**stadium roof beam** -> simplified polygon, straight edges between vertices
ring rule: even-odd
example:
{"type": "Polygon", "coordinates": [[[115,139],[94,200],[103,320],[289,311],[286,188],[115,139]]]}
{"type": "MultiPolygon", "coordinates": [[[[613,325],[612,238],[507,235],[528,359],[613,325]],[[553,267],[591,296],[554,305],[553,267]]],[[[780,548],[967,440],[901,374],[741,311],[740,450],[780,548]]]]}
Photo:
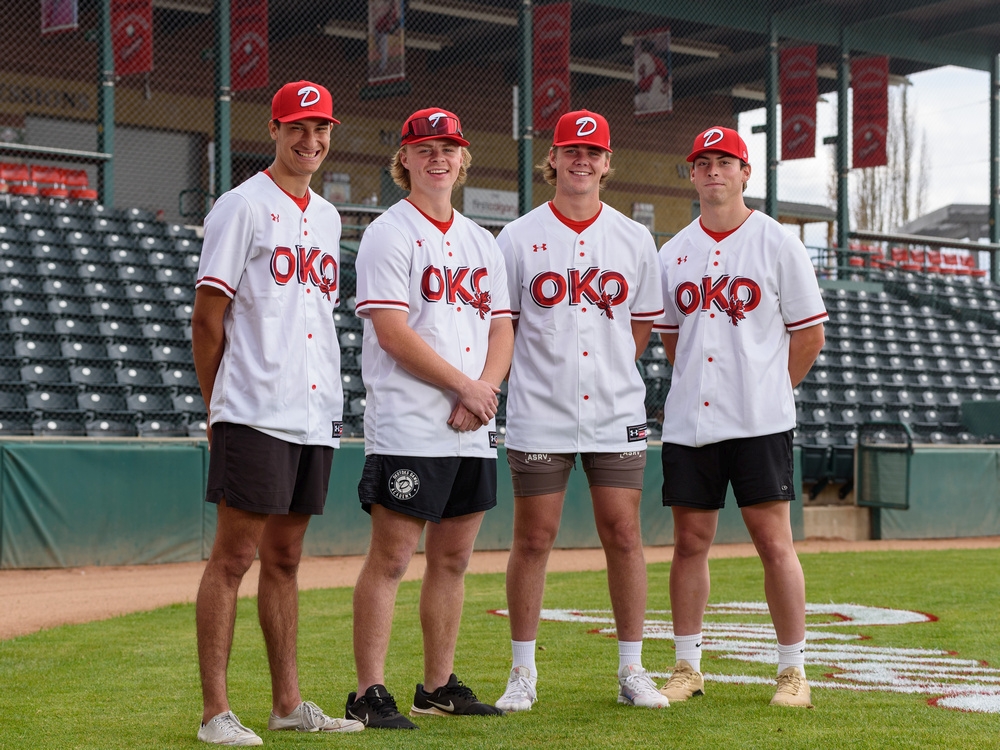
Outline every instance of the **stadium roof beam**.
{"type": "MultiPolygon", "coordinates": [[[[329,22],[322,27],[322,32],[329,36],[361,40],[368,40],[367,24],[338,20],[334,20],[329,22]]],[[[426,50],[436,52],[451,44],[449,37],[407,32],[404,38],[405,46],[409,48],[426,50]]]]}
{"type": "Polygon", "coordinates": [[[408,5],[408,10],[450,16],[467,20],[483,22],[496,25],[517,26],[518,20],[516,11],[505,9],[449,0],[434,0],[430,3],[426,0],[411,0],[408,5]]]}

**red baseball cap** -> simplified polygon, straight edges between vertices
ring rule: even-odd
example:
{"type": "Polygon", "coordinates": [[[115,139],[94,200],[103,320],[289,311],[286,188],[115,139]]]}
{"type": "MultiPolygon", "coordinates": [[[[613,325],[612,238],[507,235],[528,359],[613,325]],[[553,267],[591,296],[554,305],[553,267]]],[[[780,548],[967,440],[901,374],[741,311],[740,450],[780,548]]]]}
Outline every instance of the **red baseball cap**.
{"type": "Polygon", "coordinates": [[[723,127],[712,127],[699,134],[694,138],[693,149],[691,153],[687,158],[687,162],[693,162],[700,154],[711,151],[720,152],[737,158],[749,164],[747,146],[736,130],[723,127]]]}
{"type": "Polygon", "coordinates": [[[284,84],[272,98],[272,119],[285,123],[310,118],[323,119],[335,124],[341,124],[333,116],[333,101],[330,92],[321,85],[304,80],[284,84]]]}
{"type": "Polygon", "coordinates": [[[462,146],[469,146],[469,142],[463,136],[460,120],[454,113],[438,108],[426,108],[418,111],[409,116],[402,126],[401,137],[401,145],[408,145],[439,138],[451,140],[462,146]]]}
{"type": "Polygon", "coordinates": [[[610,130],[607,120],[600,114],[584,110],[579,110],[564,114],[559,119],[555,128],[553,146],[557,147],[583,144],[596,146],[611,153],[610,142],[610,130]]]}

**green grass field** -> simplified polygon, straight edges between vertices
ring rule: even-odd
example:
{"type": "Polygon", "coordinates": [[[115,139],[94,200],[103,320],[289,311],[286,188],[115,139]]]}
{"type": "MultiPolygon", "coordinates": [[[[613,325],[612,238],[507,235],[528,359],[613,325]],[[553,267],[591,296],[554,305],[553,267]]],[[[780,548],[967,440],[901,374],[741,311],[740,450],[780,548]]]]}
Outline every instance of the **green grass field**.
{"type": "MultiPolygon", "coordinates": [[[[486,719],[421,718],[419,732],[368,731],[346,736],[267,732],[270,697],[266,662],[253,600],[243,600],[240,606],[230,672],[230,696],[235,712],[273,748],[363,747],[394,748],[621,748],[628,747],[761,748],[983,748],[1000,746],[1000,714],[950,710],[928,704],[933,695],[814,687],[814,711],[769,708],[772,685],[707,682],[706,696],[659,711],[617,705],[617,651],[613,637],[595,632],[597,625],[574,622],[543,622],[539,635],[540,701],[531,712],[486,719]]],[[[121,749],[205,747],[194,738],[201,709],[195,646],[193,605],[179,605],[91,624],[63,627],[0,643],[0,748],[121,749]]],[[[974,663],[1000,664],[997,612],[1000,550],[803,554],[809,603],[866,605],[920,611],[938,619],[917,624],[839,627],[845,634],[867,636],[863,648],[934,649],[974,663]]],[[[302,593],[299,658],[303,694],[335,715],[342,715],[346,693],[354,688],[349,588],[302,593]]],[[[508,621],[488,611],[505,607],[503,575],[469,576],[456,671],[483,699],[495,700],[503,691],[509,666],[508,621]]],[[[386,681],[405,711],[415,683],[422,680],[416,582],[401,586],[386,681]]],[[[605,610],[610,607],[603,573],[550,574],[544,606],[554,609],[605,610]]],[[[757,559],[714,560],[712,603],[763,601],[761,570],[757,559]]],[[[774,678],[774,664],[715,657],[707,652],[702,669],[712,675],[774,678]]],[[[650,565],[649,610],[668,610],[668,565],[650,565]]],[[[643,664],[653,672],[673,664],[672,640],[646,639],[643,664]]],[[[833,671],[810,660],[807,672],[812,682],[831,681],[823,675],[833,671]]],[[[767,617],[719,615],[716,622],[767,622],[767,617]]],[[[972,680],[1000,692],[1000,678],[995,675],[972,680]]],[[[811,615],[810,630],[826,627],[811,615]]]]}

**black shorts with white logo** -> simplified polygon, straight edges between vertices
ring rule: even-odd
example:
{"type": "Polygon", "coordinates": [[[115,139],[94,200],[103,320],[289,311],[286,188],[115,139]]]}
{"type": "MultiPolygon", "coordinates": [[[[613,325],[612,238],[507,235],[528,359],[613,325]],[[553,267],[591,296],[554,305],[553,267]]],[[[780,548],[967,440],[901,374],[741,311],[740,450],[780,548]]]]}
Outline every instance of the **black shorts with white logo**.
{"type": "Polygon", "coordinates": [[[327,494],[334,448],[325,446],[294,444],[265,434],[249,426],[221,422],[213,425],[206,501],[218,504],[224,497],[227,506],[251,512],[267,514],[286,514],[290,512],[314,515],[322,515],[327,494]]]}
{"type": "Polygon", "coordinates": [[[664,442],[662,446],[663,485],[662,496],[664,505],[716,510],[724,507],[728,484],[732,484],[738,507],[743,507],[774,500],[792,501],[796,497],[793,478],[793,465],[792,430],[765,436],[733,439],[698,447],[685,446],[664,442]]]}
{"type": "Polygon", "coordinates": [[[416,457],[372,454],[367,456],[358,489],[359,497],[363,509],[370,514],[372,505],[378,504],[399,513],[435,522],[445,519],[489,510],[497,505],[496,458],[452,457],[416,457]]]}

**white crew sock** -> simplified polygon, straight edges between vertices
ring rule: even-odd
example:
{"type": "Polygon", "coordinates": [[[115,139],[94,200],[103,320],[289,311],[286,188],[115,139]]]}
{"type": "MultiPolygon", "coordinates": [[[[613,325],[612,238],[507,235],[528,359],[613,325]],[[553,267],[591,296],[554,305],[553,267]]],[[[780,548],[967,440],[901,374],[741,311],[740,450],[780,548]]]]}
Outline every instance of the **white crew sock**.
{"type": "Polygon", "coordinates": [[[511,640],[512,647],[513,667],[525,666],[529,668],[530,672],[533,677],[537,677],[537,672],[535,660],[536,640],[524,641],[519,641],[511,640]]]}
{"type": "Polygon", "coordinates": [[[642,666],[642,641],[629,642],[618,640],[619,662],[619,672],[624,666],[633,665],[642,666]]]}
{"type": "Polygon", "coordinates": [[[786,669],[793,666],[797,667],[804,672],[804,655],[805,639],[795,644],[787,645],[778,644],[778,672],[779,674],[786,669]]]}
{"type": "Polygon", "coordinates": [[[677,635],[674,636],[676,656],[676,660],[684,660],[697,672],[701,673],[702,643],[702,632],[696,634],[683,636],[677,635]]]}

